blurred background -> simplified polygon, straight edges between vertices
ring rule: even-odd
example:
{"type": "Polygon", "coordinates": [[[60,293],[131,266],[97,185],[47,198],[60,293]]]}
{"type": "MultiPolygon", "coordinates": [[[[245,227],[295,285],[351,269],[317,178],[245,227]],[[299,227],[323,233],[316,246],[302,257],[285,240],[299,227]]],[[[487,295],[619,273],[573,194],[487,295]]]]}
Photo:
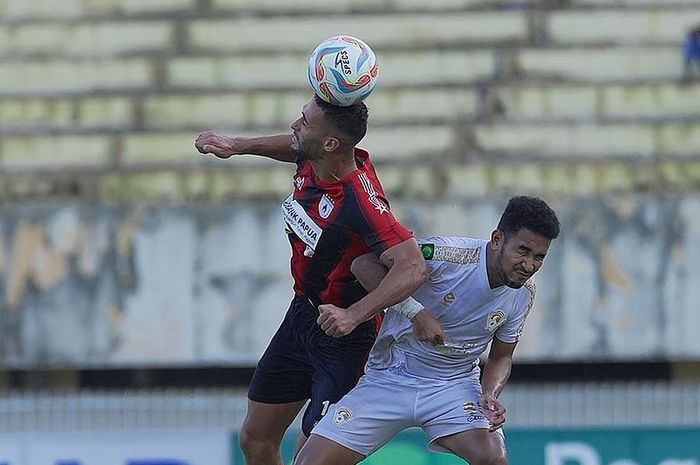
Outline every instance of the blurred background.
{"type": "MultiPolygon", "coordinates": [[[[248,156],[224,161],[198,155],[192,145],[197,132],[210,129],[243,136],[285,132],[311,94],[305,75],[308,55],[321,40],[340,33],[358,36],[373,46],[380,64],[380,83],[367,101],[371,113],[369,133],[361,145],[371,151],[396,215],[418,235],[453,234],[488,237],[511,194],[543,196],[559,213],[563,228],[538,279],[538,296],[517,353],[512,381],[501,398],[510,411],[506,432],[512,465],[700,465],[700,153],[700,0],[114,0],[0,0],[0,465],[242,465],[236,434],[245,413],[245,391],[256,362],[280,321],[291,297],[290,253],[278,207],[291,190],[293,166],[248,156]]],[[[409,430],[365,464],[440,465],[461,463],[450,456],[426,453],[423,433],[409,430]]],[[[285,454],[290,455],[295,429],[286,437],[285,454]]]]}

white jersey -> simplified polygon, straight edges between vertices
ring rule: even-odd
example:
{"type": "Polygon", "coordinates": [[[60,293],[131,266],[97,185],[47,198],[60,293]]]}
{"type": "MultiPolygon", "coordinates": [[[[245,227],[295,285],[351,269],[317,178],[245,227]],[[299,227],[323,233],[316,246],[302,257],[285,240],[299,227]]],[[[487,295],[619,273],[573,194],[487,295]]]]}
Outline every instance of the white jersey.
{"type": "Polygon", "coordinates": [[[491,290],[488,279],[486,264],[487,241],[475,238],[434,236],[419,241],[428,267],[429,279],[412,296],[442,323],[445,335],[445,345],[437,346],[420,341],[413,335],[411,322],[401,314],[391,310],[387,312],[366,367],[368,373],[372,370],[390,370],[421,379],[430,379],[434,381],[450,381],[462,378],[477,367],[479,358],[494,337],[505,343],[512,343],[519,340],[526,317],[532,306],[535,291],[533,282],[529,281],[517,290],[504,285],[491,290]]]}

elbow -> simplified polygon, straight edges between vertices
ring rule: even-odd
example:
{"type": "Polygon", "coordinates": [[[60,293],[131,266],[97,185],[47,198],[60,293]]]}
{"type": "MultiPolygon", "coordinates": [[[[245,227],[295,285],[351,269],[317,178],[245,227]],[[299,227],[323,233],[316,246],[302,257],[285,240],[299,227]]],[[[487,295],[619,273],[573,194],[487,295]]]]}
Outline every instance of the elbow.
{"type": "Polygon", "coordinates": [[[358,279],[362,277],[364,273],[364,271],[367,267],[372,265],[373,260],[371,254],[367,254],[358,257],[353,260],[350,266],[350,270],[353,275],[358,279]]]}

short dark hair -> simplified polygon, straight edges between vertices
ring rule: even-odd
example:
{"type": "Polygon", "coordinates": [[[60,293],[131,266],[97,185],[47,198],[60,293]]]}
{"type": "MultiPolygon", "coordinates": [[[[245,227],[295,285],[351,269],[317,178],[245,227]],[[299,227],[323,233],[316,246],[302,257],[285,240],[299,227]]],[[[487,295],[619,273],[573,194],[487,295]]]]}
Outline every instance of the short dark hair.
{"type": "Polygon", "coordinates": [[[367,129],[368,109],[364,102],[356,103],[350,106],[343,107],[330,104],[324,101],[316,95],[314,95],[316,104],[321,108],[328,122],[336,129],[347,137],[347,143],[354,146],[366,135],[367,129]]]}
{"type": "Polygon", "coordinates": [[[504,211],[498,224],[497,229],[504,233],[507,237],[513,234],[517,234],[523,228],[527,229],[534,233],[551,240],[557,238],[560,232],[560,223],[555,212],[549,207],[545,201],[536,197],[522,196],[518,196],[510,199],[504,211]]]}

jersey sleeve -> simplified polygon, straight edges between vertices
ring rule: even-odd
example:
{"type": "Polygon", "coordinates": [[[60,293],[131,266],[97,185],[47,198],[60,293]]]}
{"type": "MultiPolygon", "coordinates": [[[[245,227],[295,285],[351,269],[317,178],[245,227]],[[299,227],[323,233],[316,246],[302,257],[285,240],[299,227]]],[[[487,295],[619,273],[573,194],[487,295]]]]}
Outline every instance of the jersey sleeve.
{"type": "Polygon", "coordinates": [[[527,281],[523,287],[524,297],[520,299],[518,308],[514,313],[512,317],[507,320],[505,324],[500,327],[496,330],[495,337],[505,343],[514,343],[520,340],[524,327],[525,321],[531,310],[534,302],[535,294],[535,286],[533,282],[527,281]]]}
{"type": "MultiPolygon", "coordinates": [[[[444,293],[443,283],[440,278],[446,267],[446,263],[441,261],[436,261],[426,260],[426,265],[428,276],[428,280],[415,290],[411,296],[436,317],[437,302],[443,297],[444,293]]],[[[419,243],[423,252],[423,243],[419,243]]]]}
{"type": "Polygon", "coordinates": [[[426,261],[427,271],[431,281],[438,281],[440,277],[446,268],[446,262],[442,260],[433,260],[436,247],[447,245],[455,245],[450,242],[452,238],[443,236],[428,236],[428,237],[417,239],[421,252],[426,261]]]}
{"type": "Polygon", "coordinates": [[[358,176],[361,185],[351,190],[351,194],[355,197],[353,204],[355,208],[350,211],[349,225],[352,230],[361,237],[367,246],[378,256],[388,249],[413,237],[413,233],[405,227],[395,218],[383,193],[375,187],[376,181],[372,182],[367,175],[363,173],[358,176]]]}

